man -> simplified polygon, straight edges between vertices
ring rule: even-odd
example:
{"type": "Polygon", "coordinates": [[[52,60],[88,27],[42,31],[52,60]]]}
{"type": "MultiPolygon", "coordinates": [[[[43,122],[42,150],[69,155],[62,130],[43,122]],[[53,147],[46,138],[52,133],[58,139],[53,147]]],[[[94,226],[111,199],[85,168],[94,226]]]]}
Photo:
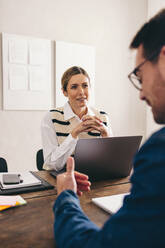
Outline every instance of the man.
{"type": "MultiPolygon", "coordinates": [[[[160,247],[165,248],[164,228],[165,224],[165,128],[163,128],[152,135],[146,143],[140,149],[134,160],[134,172],[131,178],[132,187],[130,195],[125,197],[122,208],[107,221],[101,229],[99,228],[86,217],[80,207],[76,193],[77,187],[74,175],[74,162],[72,158],[68,158],[67,168],[67,172],[57,177],[57,189],[59,195],[54,206],[55,220],[54,231],[58,248],[67,247],[75,248],[88,247],[104,247],[118,248],[122,247],[133,248],[146,247],[144,248],[160,247]]],[[[165,8],[154,17],[141,28],[134,38],[130,46],[131,49],[137,49],[136,60],[136,67],[134,71],[128,75],[131,81],[140,92],[140,99],[145,101],[151,106],[154,118],[157,123],[165,124],[165,8]]]]}

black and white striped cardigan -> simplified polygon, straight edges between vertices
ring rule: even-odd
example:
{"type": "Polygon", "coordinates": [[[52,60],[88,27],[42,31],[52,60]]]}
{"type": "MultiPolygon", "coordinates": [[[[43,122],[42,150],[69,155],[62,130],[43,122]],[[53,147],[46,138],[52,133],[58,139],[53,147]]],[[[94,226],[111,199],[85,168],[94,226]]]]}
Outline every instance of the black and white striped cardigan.
{"type": "MultiPolygon", "coordinates": [[[[56,132],[58,142],[59,146],[71,132],[75,126],[79,123],[77,119],[75,117],[71,118],[68,120],[64,120],[64,109],[65,108],[62,107],[51,110],[50,109],[52,121],[54,125],[56,132]]],[[[105,112],[96,110],[97,109],[91,108],[94,114],[108,127],[109,121],[108,116],[105,112]]],[[[94,131],[86,133],[87,132],[84,132],[79,134],[78,138],[94,138],[99,137],[101,136],[100,132],[97,131],[93,132],[94,131]]]]}

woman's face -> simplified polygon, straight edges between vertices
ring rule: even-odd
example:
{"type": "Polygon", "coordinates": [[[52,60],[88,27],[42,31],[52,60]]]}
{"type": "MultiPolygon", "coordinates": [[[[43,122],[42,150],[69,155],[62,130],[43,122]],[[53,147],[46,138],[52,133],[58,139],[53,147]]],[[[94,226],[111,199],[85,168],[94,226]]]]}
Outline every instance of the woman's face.
{"type": "Polygon", "coordinates": [[[73,76],[72,76],[68,83],[66,91],[63,91],[64,95],[69,98],[68,99],[70,104],[73,109],[79,109],[87,106],[88,101],[90,93],[90,85],[89,80],[85,75],[81,74],[77,74],[73,76]]]}

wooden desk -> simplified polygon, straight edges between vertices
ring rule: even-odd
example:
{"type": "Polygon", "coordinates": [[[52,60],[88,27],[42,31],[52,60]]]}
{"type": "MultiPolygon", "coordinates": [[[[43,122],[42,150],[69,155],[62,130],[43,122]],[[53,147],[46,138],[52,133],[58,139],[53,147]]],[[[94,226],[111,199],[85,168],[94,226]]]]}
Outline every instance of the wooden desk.
{"type": "MultiPolygon", "coordinates": [[[[27,205],[16,208],[9,209],[5,211],[0,213],[0,246],[7,248],[48,248],[55,247],[55,243],[53,235],[53,228],[54,218],[52,209],[55,200],[57,196],[55,189],[51,190],[22,194],[22,195],[27,201],[27,205]]],[[[90,219],[98,225],[102,226],[104,222],[108,219],[109,215],[104,211],[96,206],[91,202],[91,198],[96,197],[128,192],[130,188],[130,184],[128,178],[123,179],[105,181],[103,182],[93,183],[92,188],[90,192],[84,194],[80,199],[81,205],[84,211],[90,219]]],[[[39,172],[38,174],[52,184],[56,186],[56,180],[46,172],[39,172]]]]}

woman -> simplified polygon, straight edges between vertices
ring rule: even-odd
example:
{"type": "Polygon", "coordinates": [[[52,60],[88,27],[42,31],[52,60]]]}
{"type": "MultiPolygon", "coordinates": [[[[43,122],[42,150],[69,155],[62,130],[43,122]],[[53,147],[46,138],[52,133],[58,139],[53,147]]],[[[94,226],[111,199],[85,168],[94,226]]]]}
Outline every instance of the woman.
{"type": "Polygon", "coordinates": [[[63,74],[61,82],[63,94],[68,98],[68,102],[62,107],[54,109],[47,113],[43,120],[41,125],[43,148],[44,158],[45,162],[44,165],[44,169],[53,169],[57,171],[63,169],[68,157],[74,153],[75,147],[78,139],[85,138],[107,137],[112,136],[112,133],[109,126],[109,122],[107,114],[105,112],[97,110],[88,106],[88,102],[90,94],[90,79],[86,71],[82,68],[75,66],[70,68],[63,74]]]}

